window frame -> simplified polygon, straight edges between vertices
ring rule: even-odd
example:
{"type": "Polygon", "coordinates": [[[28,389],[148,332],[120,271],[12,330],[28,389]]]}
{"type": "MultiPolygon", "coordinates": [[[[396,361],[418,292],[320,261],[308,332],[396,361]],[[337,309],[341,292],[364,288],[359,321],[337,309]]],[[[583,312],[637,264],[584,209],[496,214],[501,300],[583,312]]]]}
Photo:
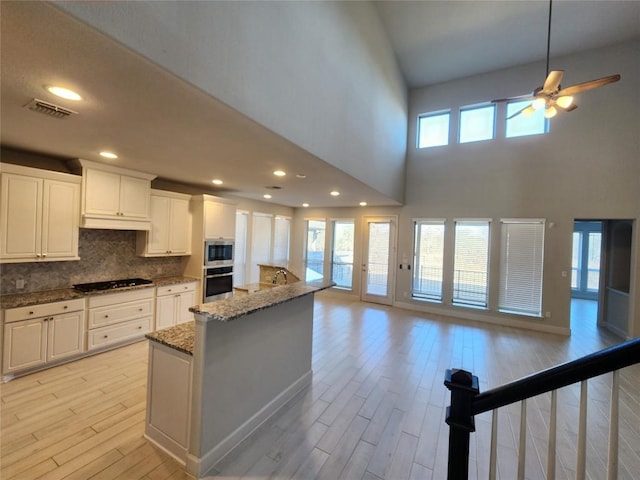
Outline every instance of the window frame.
{"type": "MultiPolygon", "coordinates": [[[[355,246],[356,224],[355,218],[336,218],[330,220],[331,228],[331,245],[329,263],[329,268],[331,280],[336,284],[333,288],[344,290],[353,290],[354,271],[355,259],[355,246]],[[350,223],[353,227],[353,240],[351,246],[351,253],[352,257],[350,281],[348,286],[338,284],[338,283],[334,278],[335,267],[336,263],[334,259],[336,243],[336,223],[350,223]]],[[[348,263],[344,263],[344,265],[349,265],[348,263]]]]}
{"type": "MultiPolygon", "coordinates": [[[[483,219],[454,219],[454,240],[453,259],[452,282],[452,305],[458,307],[473,308],[487,310],[489,306],[490,272],[491,254],[491,231],[492,219],[483,219]],[[456,269],[458,257],[459,246],[458,242],[459,236],[458,225],[475,226],[486,226],[487,237],[486,242],[486,257],[484,277],[484,292],[475,292],[475,294],[484,296],[484,301],[474,301],[470,298],[464,299],[462,296],[456,297],[456,291],[463,291],[455,286],[461,282],[456,280],[456,272],[463,270],[456,269]]],[[[468,272],[473,273],[473,271],[468,272]]]]}
{"type": "Polygon", "coordinates": [[[428,301],[442,303],[443,299],[444,277],[444,260],[446,236],[446,219],[433,219],[417,218],[412,220],[414,224],[413,245],[413,268],[411,288],[412,298],[423,301],[428,301]],[[427,226],[442,226],[442,246],[440,270],[440,290],[439,294],[430,293],[423,291],[416,290],[416,279],[422,277],[419,273],[422,267],[420,259],[421,249],[419,245],[418,232],[418,227],[427,226]]]}
{"type": "Polygon", "coordinates": [[[451,109],[444,109],[419,115],[417,122],[417,129],[416,148],[422,149],[446,146],[450,145],[451,127],[451,109]],[[422,145],[421,141],[422,137],[421,132],[423,127],[422,122],[423,120],[438,117],[444,117],[445,115],[447,118],[447,128],[446,143],[440,143],[432,145],[422,145]]]}
{"type": "Polygon", "coordinates": [[[482,104],[460,107],[458,117],[458,122],[457,139],[459,144],[475,143],[485,141],[495,140],[496,136],[496,125],[497,111],[496,104],[492,103],[482,103],[482,104]],[[491,126],[491,136],[486,138],[481,138],[470,140],[462,141],[463,122],[464,114],[466,113],[486,109],[491,109],[492,113],[491,126]]]}
{"type": "Polygon", "coordinates": [[[546,220],[539,218],[508,218],[501,220],[500,271],[498,303],[498,312],[538,318],[543,318],[543,295],[544,253],[546,220]],[[532,232],[517,229],[518,225],[528,227],[532,232]],[[521,247],[512,253],[511,245],[521,247]],[[533,240],[533,243],[523,245],[525,240],[533,240]],[[533,266],[528,262],[533,256],[533,266]],[[522,284],[527,284],[523,289],[522,284]],[[514,287],[510,288],[511,283],[514,287]]]}
{"type": "Polygon", "coordinates": [[[316,278],[309,278],[309,270],[308,266],[309,262],[308,254],[309,238],[309,222],[320,222],[324,223],[324,236],[322,244],[323,248],[322,253],[322,261],[318,264],[322,267],[321,278],[326,279],[326,270],[325,265],[326,261],[327,241],[326,243],[327,235],[327,219],[323,217],[321,218],[305,218],[304,220],[305,230],[303,238],[303,257],[304,273],[303,273],[305,281],[309,281],[320,280],[316,278]]]}
{"type": "Polygon", "coordinates": [[[520,103],[524,104],[532,102],[528,100],[520,100],[518,101],[506,101],[504,110],[505,114],[504,135],[505,139],[509,139],[533,136],[539,135],[543,135],[549,133],[550,129],[550,119],[544,118],[544,109],[537,110],[538,114],[542,116],[543,124],[543,131],[533,133],[529,133],[517,135],[509,135],[509,121],[519,118],[514,116],[514,119],[509,120],[509,106],[520,103]]]}

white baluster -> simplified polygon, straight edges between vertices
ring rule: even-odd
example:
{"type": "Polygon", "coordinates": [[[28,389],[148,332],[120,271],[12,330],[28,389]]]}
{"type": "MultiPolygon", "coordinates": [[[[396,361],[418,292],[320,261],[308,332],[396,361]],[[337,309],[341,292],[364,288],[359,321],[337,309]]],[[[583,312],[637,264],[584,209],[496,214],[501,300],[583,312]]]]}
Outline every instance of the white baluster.
{"type": "Polygon", "coordinates": [[[497,471],[496,467],[497,451],[498,422],[498,409],[494,409],[492,413],[492,424],[491,437],[490,452],[489,475],[489,480],[495,480],[497,471]]]}
{"type": "Polygon", "coordinates": [[[526,399],[521,402],[520,432],[519,439],[518,464],[518,480],[524,480],[525,476],[526,446],[526,399]]]}
{"type": "Polygon", "coordinates": [[[619,370],[613,371],[612,382],[610,414],[609,447],[608,456],[607,479],[610,480],[616,480],[618,477],[618,452],[619,430],[619,370]]]}
{"type": "Polygon", "coordinates": [[[586,472],[586,443],[587,411],[587,381],[585,380],[581,382],[580,408],[579,417],[578,443],[577,452],[576,480],[584,480],[586,472]]]}
{"type": "Polygon", "coordinates": [[[548,446],[547,459],[547,473],[546,480],[555,480],[556,470],[556,453],[557,409],[557,390],[553,390],[551,393],[551,403],[550,410],[549,431],[548,446]]]}

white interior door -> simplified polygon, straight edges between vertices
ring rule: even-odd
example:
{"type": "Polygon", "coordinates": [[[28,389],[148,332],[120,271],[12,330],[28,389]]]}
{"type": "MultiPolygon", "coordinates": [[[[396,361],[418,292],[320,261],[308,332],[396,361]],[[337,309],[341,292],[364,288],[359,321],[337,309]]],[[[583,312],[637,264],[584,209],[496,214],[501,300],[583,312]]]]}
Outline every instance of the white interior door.
{"type": "Polygon", "coordinates": [[[363,260],[362,267],[362,277],[361,300],[370,302],[391,305],[393,301],[395,253],[396,221],[395,217],[365,217],[363,260]]]}

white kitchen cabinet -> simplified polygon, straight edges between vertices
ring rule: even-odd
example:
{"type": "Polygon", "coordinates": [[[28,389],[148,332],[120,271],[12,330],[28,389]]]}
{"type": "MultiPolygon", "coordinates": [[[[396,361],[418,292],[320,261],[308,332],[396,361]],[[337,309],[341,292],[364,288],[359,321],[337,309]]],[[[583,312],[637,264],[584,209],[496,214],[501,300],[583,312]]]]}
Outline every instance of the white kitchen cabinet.
{"type": "Polygon", "coordinates": [[[56,302],[29,307],[21,307],[5,311],[3,362],[3,373],[5,374],[36,367],[85,352],[84,345],[85,321],[84,298],[68,301],[56,302]]]}
{"type": "Polygon", "coordinates": [[[150,184],[155,175],[137,172],[85,160],[79,160],[83,168],[82,185],[82,226],[86,228],[101,228],[139,230],[150,230],[150,184]]]}
{"type": "Polygon", "coordinates": [[[235,239],[235,233],[236,209],[234,205],[210,200],[204,200],[204,239],[217,239],[221,238],[230,239],[235,239]]]}
{"type": "Polygon", "coordinates": [[[140,339],[152,329],[154,311],[153,306],[154,288],[149,288],[138,289],[89,297],[88,306],[88,319],[87,348],[91,350],[125,342],[140,339]]]}
{"type": "Polygon", "coordinates": [[[0,202],[0,262],[5,263],[74,260],[79,260],[78,253],[80,185],[80,177],[63,173],[5,164],[2,168],[0,202]]]}
{"type": "Polygon", "coordinates": [[[191,219],[189,211],[189,205],[190,195],[156,190],[151,190],[150,205],[151,230],[137,233],[137,251],[138,255],[149,257],[156,256],[178,256],[191,254],[191,219]]]}
{"type": "Polygon", "coordinates": [[[158,287],[156,297],[156,322],[155,329],[158,330],[166,328],[193,320],[193,315],[188,309],[196,304],[196,282],[189,282],[180,284],[158,287]]]}

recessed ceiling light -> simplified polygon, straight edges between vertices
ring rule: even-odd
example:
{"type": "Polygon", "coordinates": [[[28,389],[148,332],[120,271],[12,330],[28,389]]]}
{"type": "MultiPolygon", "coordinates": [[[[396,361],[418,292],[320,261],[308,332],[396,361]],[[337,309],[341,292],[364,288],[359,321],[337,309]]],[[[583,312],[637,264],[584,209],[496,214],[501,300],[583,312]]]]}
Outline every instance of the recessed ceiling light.
{"type": "Polygon", "coordinates": [[[365,207],[363,206],[367,206],[367,202],[363,201],[359,203],[359,205],[365,207]]]}
{"type": "Polygon", "coordinates": [[[266,199],[270,199],[273,197],[269,194],[265,194],[262,196],[266,199]]]}
{"type": "Polygon", "coordinates": [[[286,172],[285,172],[282,170],[277,170],[273,172],[274,175],[280,177],[286,176],[286,172]]]}
{"type": "Polygon", "coordinates": [[[213,179],[212,182],[213,184],[218,185],[222,185],[223,183],[223,181],[219,179],[213,179]]]}
{"type": "Polygon", "coordinates": [[[300,179],[305,179],[306,177],[306,175],[304,174],[296,174],[296,177],[300,179]]]}
{"type": "Polygon", "coordinates": [[[46,86],[46,89],[51,93],[59,97],[69,100],[77,101],[82,100],[82,97],[77,93],[71,90],[62,87],[56,86],[46,86]]]}
{"type": "Polygon", "coordinates": [[[102,151],[98,154],[101,156],[105,158],[112,159],[116,159],[119,157],[115,153],[107,151],[102,151]]]}
{"type": "Polygon", "coordinates": [[[333,191],[331,191],[330,194],[332,196],[339,196],[340,194],[340,192],[335,190],[333,191]]]}
{"type": "Polygon", "coordinates": [[[306,207],[309,207],[309,203],[304,203],[303,202],[302,207],[308,208],[306,207]]]}

